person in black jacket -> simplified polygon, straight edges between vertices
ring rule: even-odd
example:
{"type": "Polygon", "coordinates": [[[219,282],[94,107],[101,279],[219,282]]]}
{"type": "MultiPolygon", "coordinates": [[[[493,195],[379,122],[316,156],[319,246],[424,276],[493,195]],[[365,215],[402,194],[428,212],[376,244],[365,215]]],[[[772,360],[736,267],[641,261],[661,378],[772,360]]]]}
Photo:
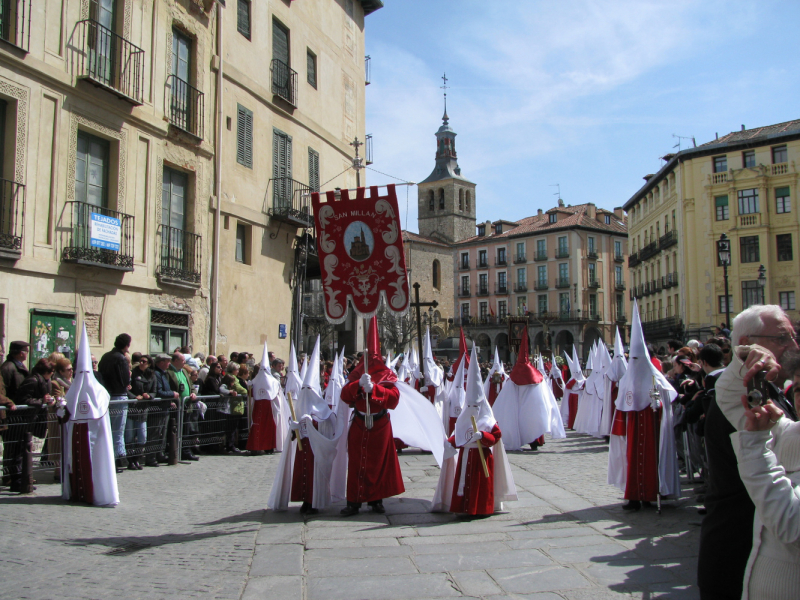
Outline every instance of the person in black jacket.
{"type": "Polygon", "coordinates": [[[127,465],[124,435],[127,417],[128,399],[128,388],[130,384],[130,365],[126,356],[131,344],[131,336],[123,332],[115,338],[114,348],[102,356],[98,365],[98,370],[102,378],[102,383],[110,395],[111,403],[109,410],[110,420],[114,450],[117,461],[117,472],[121,473],[123,468],[127,465]]]}
{"type": "MultiPolygon", "coordinates": [[[[150,356],[144,355],[139,358],[138,363],[131,373],[131,381],[127,396],[132,400],[136,400],[136,404],[129,405],[128,417],[126,422],[125,439],[126,444],[131,450],[128,460],[128,468],[141,470],[143,468],[140,462],[141,458],[144,454],[144,450],[147,439],[147,420],[149,401],[155,398],[157,387],[156,379],[152,367],[150,356]]],[[[151,454],[145,457],[146,466],[158,467],[158,463],[155,456],[151,454]]]]}
{"type": "MultiPolygon", "coordinates": [[[[165,354],[158,354],[155,358],[154,362],[155,369],[153,373],[156,384],[155,397],[161,400],[172,400],[169,409],[169,413],[164,414],[157,424],[151,426],[150,435],[151,441],[160,440],[160,448],[166,449],[167,441],[167,436],[169,429],[168,424],[174,420],[177,407],[175,402],[178,398],[179,394],[171,389],[167,371],[169,367],[170,357],[165,354]]],[[[167,463],[168,459],[162,450],[155,455],[157,463],[167,463]]]]}
{"type": "Polygon", "coordinates": [[[11,400],[15,402],[18,389],[26,377],[29,377],[29,371],[25,365],[28,355],[29,343],[22,341],[15,341],[10,344],[7,360],[0,367],[0,371],[5,386],[6,396],[11,400]]]}

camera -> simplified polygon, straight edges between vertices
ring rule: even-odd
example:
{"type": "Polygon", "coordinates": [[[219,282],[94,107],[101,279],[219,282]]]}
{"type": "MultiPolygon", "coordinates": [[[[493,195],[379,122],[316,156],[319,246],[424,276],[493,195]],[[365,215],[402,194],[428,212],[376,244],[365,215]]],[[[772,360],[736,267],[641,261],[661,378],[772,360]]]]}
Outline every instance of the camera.
{"type": "Polygon", "coordinates": [[[765,405],[769,397],[769,392],[768,383],[766,379],[766,371],[760,371],[755,374],[747,385],[747,400],[750,407],[761,406],[765,405]]]}

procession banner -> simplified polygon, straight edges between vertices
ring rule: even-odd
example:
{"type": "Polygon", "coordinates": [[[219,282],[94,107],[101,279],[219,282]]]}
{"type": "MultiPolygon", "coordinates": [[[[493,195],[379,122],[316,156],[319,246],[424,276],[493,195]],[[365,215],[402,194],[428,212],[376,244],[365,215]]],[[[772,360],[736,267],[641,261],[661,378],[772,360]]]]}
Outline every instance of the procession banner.
{"type": "Polygon", "coordinates": [[[377,312],[381,296],[385,298],[387,308],[397,313],[404,313],[408,309],[410,299],[396,193],[394,185],[387,185],[387,195],[379,196],[377,185],[370,187],[368,199],[365,194],[365,188],[357,188],[355,199],[350,199],[348,190],[341,190],[339,200],[332,190],[324,194],[312,193],[312,202],[317,234],[317,249],[321,266],[326,318],[333,323],[341,323],[347,318],[349,303],[360,317],[369,318],[377,312]]]}

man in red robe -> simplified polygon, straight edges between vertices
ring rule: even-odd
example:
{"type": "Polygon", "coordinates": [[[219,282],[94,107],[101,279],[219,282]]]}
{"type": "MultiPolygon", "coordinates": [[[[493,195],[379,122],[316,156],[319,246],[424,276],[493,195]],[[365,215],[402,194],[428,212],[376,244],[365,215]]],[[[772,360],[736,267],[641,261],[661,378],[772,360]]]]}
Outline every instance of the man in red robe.
{"type": "Polygon", "coordinates": [[[374,316],[370,321],[368,337],[368,347],[362,358],[362,362],[348,376],[349,381],[342,390],[341,400],[354,409],[348,437],[347,506],[340,512],[344,517],[357,514],[363,502],[367,502],[374,512],[384,514],[383,498],[400,494],[405,491],[394,441],[389,410],[397,407],[400,399],[400,393],[394,384],[398,378],[381,360],[376,320],[374,316]],[[370,413],[367,417],[367,405],[370,413]]]}
{"type": "MultiPolygon", "coordinates": [[[[575,346],[573,346],[573,356],[571,360],[565,352],[570,371],[570,378],[566,385],[566,397],[567,407],[565,423],[565,428],[574,430],[575,419],[577,414],[580,393],[584,386],[585,380],[575,346]]],[[[562,409],[562,416],[564,412],[562,409]]]]}
{"type": "Polygon", "coordinates": [[[265,341],[262,359],[258,372],[252,383],[251,392],[253,401],[251,422],[246,449],[252,453],[265,453],[272,454],[279,443],[283,441],[277,430],[275,416],[282,422],[286,420],[281,417],[281,402],[282,398],[279,381],[272,376],[269,366],[267,345],[265,341]]]}

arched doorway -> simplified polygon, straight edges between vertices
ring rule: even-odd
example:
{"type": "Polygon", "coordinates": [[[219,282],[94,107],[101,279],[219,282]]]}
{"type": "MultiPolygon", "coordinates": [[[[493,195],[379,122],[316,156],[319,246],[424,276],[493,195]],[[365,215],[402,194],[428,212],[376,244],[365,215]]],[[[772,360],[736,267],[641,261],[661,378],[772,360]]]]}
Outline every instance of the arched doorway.
{"type": "Polygon", "coordinates": [[[589,352],[596,341],[600,340],[602,343],[602,334],[596,327],[590,327],[585,330],[584,334],[583,349],[582,358],[587,361],[589,352]]]}
{"type": "Polygon", "coordinates": [[[546,347],[543,331],[540,331],[534,336],[532,345],[530,349],[531,354],[535,354],[538,348],[538,352],[542,352],[546,347]]]}
{"type": "Polygon", "coordinates": [[[491,338],[485,333],[481,333],[475,338],[475,342],[478,347],[477,351],[478,353],[479,361],[483,362],[487,360],[491,360],[491,338]]]}
{"type": "Polygon", "coordinates": [[[510,361],[510,356],[508,336],[506,333],[501,333],[496,336],[495,341],[495,346],[498,352],[499,357],[501,361],[508,362],[510,361]]]}
{"type": "Polygon", "coordinates": [[[574,341],[574,337],[571,331],[565,329],[560,331],[555,337],[555,345],[554,352],[559,353],[562,357],[565,351],[572,356],[574,341]]]}

